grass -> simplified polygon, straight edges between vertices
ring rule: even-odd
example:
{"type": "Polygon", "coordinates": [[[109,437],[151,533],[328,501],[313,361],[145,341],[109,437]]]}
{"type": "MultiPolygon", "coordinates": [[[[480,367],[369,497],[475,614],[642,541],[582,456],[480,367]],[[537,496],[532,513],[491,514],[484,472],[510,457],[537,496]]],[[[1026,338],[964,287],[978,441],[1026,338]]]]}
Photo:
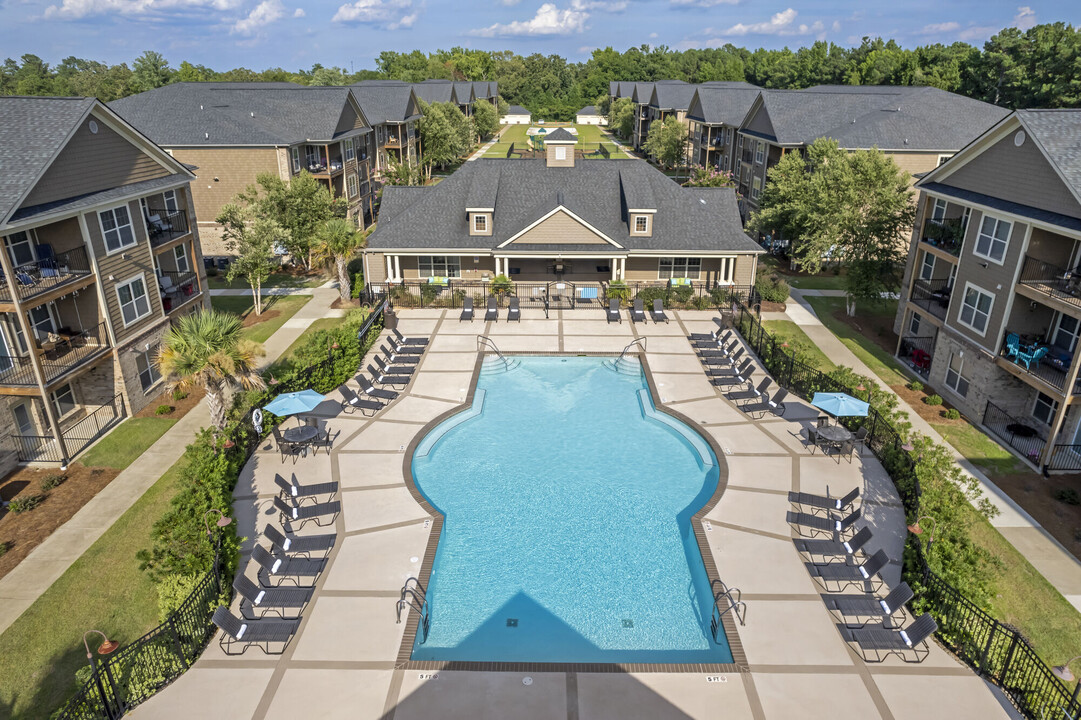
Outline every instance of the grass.
{"type": "Polygon", "coordinates": [[[770,272],[778,274],[793,287],[803,290],[843,290],[845,278],[831,271],[816,275],[801,275],[793,274],[786,263],[776,256],[766,254],[759,257],[759,265],[762,272],[770,272]]]}
{"type": "Polygon", "coordinates": [[[342,323],[341,318],[319,318],[312,323],[286,350],[278,360],[273,364],[272,371],[278,367],[289,364],[297,350],[308,341],[308,338],[317,331],[330,329],[342,323]]]}
{"type": "MultiPolygon", "coordinates": [[[[833,297],[805,297],[823,324],[886,384],[892,386],[908,383],[909,379],[893,356],[865,335],[857,332],[854,328],[834,318],[833,313],[845,309],[845,298],[833,297]]],[[[897,301],[885,301],[879,305],[857,305],[858,314],[879,316],[892,318],[896,315],[897,301]]]]}
{"type": "Polygon", "coordinates": [[[770,320],[762,323],[766,330],[772,334],[780,341],[797,347],[797,353],[806,361],[824,372],[832,371],[837,367],[813,342],[796,323],[789,320],[770,320]]]}
{"type": "MultiPolygon", "coordinates": [[[[504,158],[512,143],[519,149],[527,145],[527,136],[526,132],[530,126],[526,125],[510,125],[500,137],[498,142],[486,151],[483,157],[490,158],[504,158]]],[[[579,143],[595,145],[599,143],[605,143],[612,159],[627,159],[627,155],[618,149],[610,137],[604,134],[598,126],[590,125],[571,125],[578,130],[579,143]]]]}
{"type": "MultiPolygon", "coordinates": [[[[312,295],[264,296],[264,314],[268,310],[277,311],[278,314],[245,327],[242,333],[242,338],[263,343],[302,307],[311,299],[312,295]]],[[[215,296],[211,298],[212,309],[233,313],[245,318],[255,310],[251,296],[215,296]]]]}
{"type": "Polygon", "coordinates": [[[972,463],[992,474],[998,473],[1005,474],[1028,471],[1027,467],[1013,455],[975,426],[967,422],[956,424],[942,424],[929,421],[935,429],[951,446],[972,463]]]}
{"type": "MultiPolygon", "coordinates": [[[[308,278],[302,278],[286,273],[272,273],[262,286],[263,288],[280,287],[312,288],[317,287],[328,281],[329,277],[321,275],[308,278]]],[[[224,274],[208,276],[208,288],[213,289],[237,289],[250,290],[250,286],[244,277],[236,277],[233,282],[228,282],[224,274]]]]}
{"type": "Polygon", "coordinates": [[[131,418],[122,423],[91,448],[80,458],[80,462],[89,467],[104,467],[122,470],[126,468],[178,421],[162,417],[148,417],[146,418],[131,418]]]}
{"type": "MultiPolygon", "coordinates": [[[[75,671],[87,663],[81,638],[85,630],[97,629],[123,644],[134,641],[158,623],[157,594],[147,575],[138,568],[134,553],[148,545],[153,523],[165,512],[174,493],[182,460],[173,466],[33,603],[0,637],[0,715],[15,718],[46,718],[75,691],[75,671]]],[[[90,643],[99,644],[101,639],[90,638],[90,643]]]]}

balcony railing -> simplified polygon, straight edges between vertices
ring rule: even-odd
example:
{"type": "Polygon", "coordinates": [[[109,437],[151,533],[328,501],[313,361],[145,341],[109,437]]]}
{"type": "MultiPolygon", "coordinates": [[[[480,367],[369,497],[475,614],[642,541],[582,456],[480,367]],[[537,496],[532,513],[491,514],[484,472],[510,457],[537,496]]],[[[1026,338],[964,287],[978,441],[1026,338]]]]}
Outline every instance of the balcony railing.
{"type": "Polygon", "coordinates": [[[898,356],[914,371],[925,379],[928,377],[934,352],[936,336],[907,336],[902,337],[898,356]]]}
{"type": "Polygon", "coordinates": [[[944,319],[947,315],[952,288],[949,280],[927,280],[917,279],[913,285],[910,301],[940,319],[944,319]]]}
{"type": "MultiPolygon", "coordinates": [[[[66,374],[107,353],[109,345],[104,321],[95,327],[67,336],[56,332],[57,341],[40,341],[33,349],[40,357],[46,384],[51,384],[66,374]]],[[[30,357],[0,355],[0,386],[35,387],[38,385],[30,357]]]]}
{"type": "Polygon", "coordinates": [[[1026,255],[1018,281],[1019,284],[1032,288],[1048,296],[1062,301],[1077,307],[1081,307],[1081,269],[1069,270],[1026,255]]]}
{"type": "Polygon", "coordinates": [[[940,223],[928,220],[924,223],[921,241],[955,256],[959,256],[963,245],[965,229],[961,219],[952,218],[944,220],[940,223]]]}
{"type": "Polygon", "coordinates": [[[38,245],[38,253],[50,257],[44,257],[34,262],[21,264],[13,268],[13,278],[8,278],[0,286],[0,301],[13,301],[12,288],[14,286],[19,298],[25,300],[70,283],[91,274],[92,270],[84,247],[78,247],[52,256],[48,245],[38,245]]]}
{"type": "Polygon", "coordinates": [[[186,303],[200,293],[195,272],[159,271],[159,285],[162,295],[163,308],[166,313],[186,303]]]}
{"type": "Polygon", "coordinates": [[[1037,463],[1046,443],[1042,431],[1031,424],[1014,417],[1001,408],[988,401],[985,409],[982,424],[996,436],[1033,463],[1037,463]]]}
{"type": "MultiPolygon", "coordinates": [[[[121,395],[117,394],[109,403],[93,408],[88,408],[87,415],[60,431],[69,455],[68,460],[75,457],[95,440],[110,430],[124,415],[124,403],[121,395]]],[[[65,459],[54,437],[50,435],[15,435],[10,437],[20,460],[26,462],[49,462],[62,463],[65,459]]]]}
{"type": "Polygon", "coordinates": [[[162,208],[148,208],[146,221],[151,245],[157,247],[189,234],[190,230],[185,210],[170,211],[162,208]]]}
{"type": "MultiPolygon", "coordinates": [[[[1003,341],[999,351],[999,357],[1007,361],[1027,375],[1037,378],[1061,393],[1065,393],[1068,370],[1072,361],[1072,356],[1020,331],[1007,329],[1003,337],[1003,341]],[[1008,339],[1012,335],[1017,336],[1018,340],[1016,345],[1012,347],[1008,339]]],[[[1073,394],[1081,394],[1081,377],[1073,388],[1073,394]]]]}

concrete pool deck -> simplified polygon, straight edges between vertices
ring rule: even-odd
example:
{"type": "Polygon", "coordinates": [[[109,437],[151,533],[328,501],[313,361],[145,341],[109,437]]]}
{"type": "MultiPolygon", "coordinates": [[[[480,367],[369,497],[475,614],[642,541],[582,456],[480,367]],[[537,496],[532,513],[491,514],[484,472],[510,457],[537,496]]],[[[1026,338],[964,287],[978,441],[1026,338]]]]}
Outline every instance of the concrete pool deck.
{"type": "Polygon", "coordinates": [[[135,718],[378,718],[404,720],[439,718],[521,718],[525,720],[604,720],[622,718],[852,718],[949,717],[953,720],[1017,717],[994,689],[932,642],[930,657],[920,665],[906,665],[893,657],[882,664],[867,664],[846,644],[792,543],[795,532],[785,521],[789,490],[838,494],[859,485],[866,522],[893,562],[884,574],[887,584],[897,584],[905,530],[903,512],[887,475],[872,456],[842,462],[805,449],[798,431],[818,413],[795,400],[784,417],[751,421],[708,382],[685,336],[714,329],[713,312],[672,312],[669,325],[607,324],[601,310],[573,310],[544,319],[543,312],[525,309],[522,324],[459,323],[456,310],[405,310],[398,313],[403,334],[433,336],[408,391],[374,418],[340,415],[336,401],[320,407],[336,437],[333,450],[283,465],[277,452],[265,444],[252,458],[237,484],[234,506],[246,553],[266,523],[279,524],[269,502],[276,493],[274,473],[295,473],[302,484],[331,479],[338,481],[343,510],[330,528],[307,527],[300,533],[337,532],[338,540],[297,633],[282,655],[266,656],[253,647],[240,657],[226,657],[214,639],[191,670],[131,714],[135,718]],[[415,501],[403,479],[404,450],[427,423],[465,401],[477,358],[477,334],[487,335],[505,352],[618,352],[636,337],[647,337],[647,358],[662,402],[695,422],[722,450],[729,469],[728,488],[702,524],[721,578],[741,590],[748,607],[746,625],[737,627],[750,672],[711,674],[692,672],[518,672],[417,671],[395,668],[406,622],[395,624],[394,607],[405,579],[418,573],[426,553],[434,552],[433,519],[415,501]]]}

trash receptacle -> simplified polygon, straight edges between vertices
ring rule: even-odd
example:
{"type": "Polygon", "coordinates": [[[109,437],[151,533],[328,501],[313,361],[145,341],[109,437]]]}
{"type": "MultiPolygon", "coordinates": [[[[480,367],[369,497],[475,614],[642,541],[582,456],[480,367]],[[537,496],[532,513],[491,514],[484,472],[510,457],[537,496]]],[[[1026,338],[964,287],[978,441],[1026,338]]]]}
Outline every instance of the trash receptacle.
{"type": "Polygon", "coordinates": [[[390,330],[396,329],[398,320],[395,312],[390,307],[384,311],[384,325],[385,329],[390,330]]]}

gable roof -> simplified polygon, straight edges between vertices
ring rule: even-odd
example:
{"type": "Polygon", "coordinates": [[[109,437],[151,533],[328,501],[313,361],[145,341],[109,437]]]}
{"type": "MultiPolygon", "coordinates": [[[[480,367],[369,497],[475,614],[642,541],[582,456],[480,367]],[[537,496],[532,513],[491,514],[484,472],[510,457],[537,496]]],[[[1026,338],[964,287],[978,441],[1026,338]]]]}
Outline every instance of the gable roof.
{"type": "Polygon", "coordinates": [[[567,130],[567,129],[560,127],[543,136],[543,140],[545,143],[552,142],[578,142],[578,137],[567,130]]]}
{"type": "Polygon", "coordinates": [[[591,105],[592,106],[586,106],[577,111],[576,115],[598,115],[596,107],[591,105]]]}
{"type": "Polygon", "coordinates": [[[697,86],[688,84],[676,83],[656,83],[650,99],[650,106],[663,110],[684,110],[688,108],[697,86]]]}
{"type": "Polygon", "coordinates": [[[531,112],[527,109],[519,105],[510,105],[507,110],[507,115],[531,115],[531,112]]]}
{"type": "Polygon", "coordinates": [[[459,104],[470,104],[476,99],[474,91],[474,86],[472,82],[453,82],[455,98],[459,104]]]}
{"type": "Polygon", "coordinates": [[[364,113],[365,118],[373,125],[384,124],[388,122],[403,122],[416,115],[409,112],[415,109],[414,95],[410,86],[404,83],[398,84],[369,84],[362,82],[352,86],[354,94],[364,113]]]}
{"type": "Polygon", "coordinates": [[[1038,109],[1036,110],[1018,110],[1015,114],[1043,152],[1048,161],[1057,171],[1073,194],[1081,201],[1081,109],[1038,109]]]}
{"type": "Polygon", "coordinates": [[[414,92],[418,98],[429,104],[435,102],[456,102],[453,84],[449,81],[441,80],[429,80],[418,83],[412,85],[414,92]]]}
{"type": "Polygon", "coordinates": [[[699,86],[688,108],[688,118],[709,125],[718,125],[722,124],[734,127],[738,127],[747,115],[750,108],[761,92],[758,87],[745,83],[708,83],[699,86]]]}
{"type": "Polygon", "coordinates": [[[299,142],[332,140],[355,131],[337,132],[336,128],[346,107],[355,101],[350,87],[312,87],[281,83],[176,83],[115,101],[108,105],[161,146],[282,146],[299,142]]]}

